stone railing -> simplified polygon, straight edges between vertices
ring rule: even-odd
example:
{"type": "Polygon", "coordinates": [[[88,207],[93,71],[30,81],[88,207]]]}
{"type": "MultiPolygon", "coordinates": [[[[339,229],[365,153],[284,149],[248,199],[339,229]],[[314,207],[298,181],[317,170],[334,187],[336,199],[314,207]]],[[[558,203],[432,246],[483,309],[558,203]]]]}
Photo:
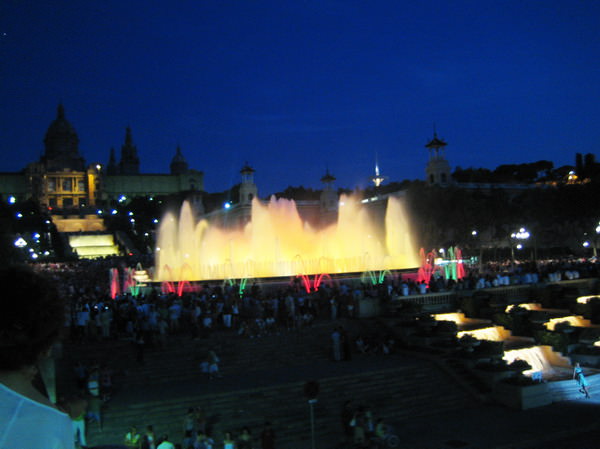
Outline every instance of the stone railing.
{"type": "MultiPolygon", "coordinates": [[[[430,312],[439,312],[453,310],[457,307],[459,302],[462,297],[469,296],[479,292],[489,295],[492,301],[497,301],[509,303],[517,303],[531,301],[539,301],[543,289],[548,285],[555,284],[567,287],[576,288],[583,294],[586,294],[597,285],[598,279],[579,279],[577,280],[567,280],[558,282],[520,285],[503,286],[477,290],[472,290],[452,291],[414,295],[402,296],[392,301],[389,308],[393,310],[401,307],[403,303],[410,302],[421,306],[423,311],[430,312]]],[[[374,308],[370,308],[369,317],[384,311],[377,309],[376,313],[374,308]]]]}

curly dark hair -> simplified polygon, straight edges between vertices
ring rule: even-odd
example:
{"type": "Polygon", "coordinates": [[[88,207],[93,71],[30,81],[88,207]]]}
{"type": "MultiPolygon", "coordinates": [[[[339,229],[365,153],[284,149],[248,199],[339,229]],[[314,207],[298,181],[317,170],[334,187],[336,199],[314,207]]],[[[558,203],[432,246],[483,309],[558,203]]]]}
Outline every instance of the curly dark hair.
{"type": "Polygon", "coordinates": [[[25,266],[14,266],[0,269],[0,370],[15,370],[25,366],[35,364],[38,359],[59,337],[65,321],[65,305],[58,293],[55,283],[46,277],[25,266]]]}

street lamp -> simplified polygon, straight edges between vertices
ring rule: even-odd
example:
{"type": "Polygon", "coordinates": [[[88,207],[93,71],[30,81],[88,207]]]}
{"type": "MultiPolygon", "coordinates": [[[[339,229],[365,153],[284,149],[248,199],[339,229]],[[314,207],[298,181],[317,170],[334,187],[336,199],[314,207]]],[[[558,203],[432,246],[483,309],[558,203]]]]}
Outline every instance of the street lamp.
{"type": "Polygon", "coordinates": [[[522,227],[517,232],[513,232],[510,236],[512,240],[510,241],[511,245],[511,256],[513,269],[514,269],[515,257],[514,250],[515,246],[519,250],[523,248],[523,244],[521,242],[529,239],[531,235],[529,231],[528,232],[526,228],[522,227]],[[519,242],[515,245],[514,240],[519,242]]]}

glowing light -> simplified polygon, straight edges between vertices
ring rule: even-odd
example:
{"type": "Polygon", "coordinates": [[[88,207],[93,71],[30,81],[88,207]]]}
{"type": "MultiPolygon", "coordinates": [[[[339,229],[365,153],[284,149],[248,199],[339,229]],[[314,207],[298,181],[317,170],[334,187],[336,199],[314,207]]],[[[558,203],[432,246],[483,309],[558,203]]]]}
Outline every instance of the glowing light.
{"type": "Polygon", "coordinates": [[[441,314],[434,314],[433,316],[435,320],[440,321],[452,321],[456,323],[457,324],[464,324],[469,321],[465,318],[465,317],[464,313],[445,313],[441,314]]]}
{"type": "Polygon", "coordinates": [[[37,259],[39,257],[37,253],[32,253],[31,256],[32,259],[37,259]]]}
{"type": "Polygon", "coordinates": [[[549,330],[554,331],[557,324],[563,322],[568,322],[571,326],[578,327],[590,327],[591,325],[590,320],[586,320],[581,316],[564,316],[566,317],[553,318],[548,321],[544,323],[545,327],[549,330]]]}
{"type": "Polygon", "coordinates": [[[51,224],[50,220],[46,220],[45,223],[47,224],[51,224]]]}
{"type": "Polygon", "coordinates": [[[590,242],[588,241],[584,241],[582,244],[583,247],[588,248],[590,246],[590,242]]]}
{"type": "Polygon", "coordinates": [[[39,240],[40,238],[41,237],[39,233],[35,233],[34,232],[33,237],[35,240],[39,240]]]}
{"type": "Polygon", "coordinates": [[[135,214],[131,211],[129,211],[128,214],[129,216],[133,216],[135,214]]]}
{"type": "Polygon", "coordinates": [[[16,217],[20,219],[21,218],[23,217],[23,214],[19,212],[17,214],[16,212],[16,217]]]}
{"type": "Polygon", "coordinates": [[[472,236],[477,236],[478,232],[475,230],[474,229],[471,233],[472,236]]]}
{"type": "Polygon", "coordinates": [[[16,202],[16,198],[12,195],[8,197],[8,203],[11,204],[15,204],[16,202]]]}
{"type": "Polygon", "coordinates": [[[43,254],[45,255],[43,256],[49,256],[50,254],[50,252],[46,250],[43,254]]]}
{"type": "Polygon", "coordinates": [[[118,202],[121,203],[126,201],[127,199],[128,198],[124,195],[122,195],[118,198],[118,202]]]}
{"type": "Polygon", "coordinates": [[[516,249],[521,250],[523,247],[523,245],[519,243],[519,244],[516,245],[516,249]]]}
{"type": "Polygon", "coordinates": [[[512,238],[520,240],[525,240],[529,238],[530,237],[530,233],[524,228],[520,228],[518,232],[516,233],[512,233],[511,236],[512,238]]]}
{"type": "Polygon", "coordinates": [[[569,359],[556,352],[549,346],[542,345],[513,350],[505,351],[503,359],[509,364],[517,360],[524,360],[533,368],[523,371],[526,376],[531,376],[535,373],[542,373],[544,379],[559,378],[571,378],[573,370],[569,359]]]}
{"type": "Polygon", "coordinates": [[[119,212],[115,209],[113,209],[111,212],[112,215],[115,215],[119,212]]]}
{"type": "Polygon", "coordinates": [[[155,218],[154,220],[153,218],[153,222],[154,224],[158,224],[159,222],[159,220],[155,218]]]}
{"type": "Polygon", "coordinates": [[[98,215],[102,215],[103,211],[99,209],[98,208],[97,213],[98,215]]]}
{"type": "Polygon", "coordinates": [[[469,335],[479,340],[500,341],[504,341],[511,336],[511,332],[507,330],[501,326],[493,326],[489,327],[465,331],[461,331],[457,333],[457,338],[461,338],[465,335],[469,335]]]}
{"type": "Polygon", "coordinates": [[[135,219],[133,218],[131,218],[130,221],[131,223],[135,223],[135,219]]]}
{"type": "Polygon", "coordinates": [[[523,308],[527,310],[541,310],[541,304],[537,303],[521,303],[523,304],[518,304],[508,305],[505,310],[506,313],[509,313],[514,307],[518,307],[523,308]]]}
{"type": "Polygon", "coordinates": [[[23,248],[28,245],[27,244],[27,243],[21,236],[14,241],[14,246],[21,248],[23,248]]]}
{"type": "Polygon", "coordinates": [[[586,304],[593,299],[600,299],[600,295],[592,295],[590,296],[582,296],[577,298],[577,302],[582,304],[586,304]]]}
{"type": "Polygon", "coordinates": [[[225,202],[223,206],[225,210],[226,209],[230,209],[232,207],[231,202],[225,202]]]}

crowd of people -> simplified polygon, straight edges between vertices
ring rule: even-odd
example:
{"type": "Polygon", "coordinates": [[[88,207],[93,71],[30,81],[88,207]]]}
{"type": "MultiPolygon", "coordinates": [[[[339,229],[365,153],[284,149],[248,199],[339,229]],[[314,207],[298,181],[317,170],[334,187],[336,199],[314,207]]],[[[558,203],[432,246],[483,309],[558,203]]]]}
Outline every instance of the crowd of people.
{"type": "MultiPolygon", "coordinates": [[[[291,279],[289,283],[268,289],[255,283],[243,292],[237,283],[207,283],[190,288],[181,295],[158,287],[141,290],[137,296],[127,291],[112,299],[109,287],[109,269],[127,264],[121,259],[102,259],[90,261],[35,265],[29,279],[37,279],[36,272],[50,278],[52,285],[44,294],[49,295],[57,288],[51,308],[57,330],[36,330],[37,347],[29,349],[29,358],[16,364],[0,351],[0,362],[4,363],[2,383],[22,395],[45,405],[44,398],[27,387],[35,373],[35,363],[41,355],[49,353],[48,345],[62,330],[66,337],[77,344],[114,339],[129,339],[135,348],[137,362],[143,365],[145,349],[149,347],[164,348],[172,336],[196,338],[206,337],[217,329],[249,338],[259,338],[286,330],[311,327],[316,320],[330,320],[335,323],[338,318],[355,318],[362,298],[393,300],[405,296],[460,289],[471,289],[592,277],[598,277],[600,266],[596,261],[566,260],[513,265],[498,263],[489,263],[477,270],[469,270],[463,279],[455,281],[434,273],[428,285],[409,275],[398,274],[389,276],[380,284],[350,280],[340,280],[323,283],[316,291],[307,292],[299,279],[291,279]],[[40,342],[39,337],[51,331],[54,337],[40,342]],[[18,374],[6,372],[18,366],[18,374]]],[[[108,365],[94,362],[88,365],[79,362],[72,367],[76,375],[79,399],[58,401],[69,421],[79,447],[87,446],[85,423],[96,423],[102,429],[102,407],[113,395],[112,370],[108,365]]],[[[228,448],[251,448],[259,442],[263,448],[274,447],[274,432],[270,424],[266,424],[259,437],[253,437],[249,428],[225,433],[223,441],[215,442],[209,429],[202,425],[201,413],[195,408],[188,417],[188,426],[182,430],[182,448],[202,449],[222,446],[228,448]]],[[[331,335],[332,360],[349,360],[352,353],[375,354],[388,354],[394,351],[395,343],[391,336],[361,334],[352,339],[343,327],[337,325],[331,335]]],[[[156,436],[151,425],[141,435],[133,428],[123,440],[131,447],[169,449],[173,444],[167,435],[156,436]]],[[[352,422],[352,435],[376,432],[377,424],[368,411],[358,408],[345,426],[352,422]]],[[[199,367],[210,378],[219,377],[219,356],[211,349],[199,367]]],[[[20,289],[29,282],[33,288],[37,283],[18,279],[23,273],[17,272],[10,283],[20,289]]],[[[4,332],[1,350],[5,347],[17,347],[20,343],[4,332]]],[[[57,412],[52,418],[60,429],[64,427],[64,415],[50,403],[57,412]]],[[[8,401],[16,401],[9,391],[0,391],[8,401]]],[[[14,329],[18,322],[7,322],[3,329],[14,329]]],[[[20,311],[10,311],[5,316],[9,318],[20,311]]],[[[19,297],[28,296],[19,290],[19,297]]]]}
{"type": "Polygon", "coordinates": [[[143,432],[138,431],[137,426],[133,425],[124,436],[123,443],[128,449],[173,449],[177,447],[184,449],[211,449],[216,448],[239,449],[275,449],[275,432],[270,422],[266,422],[258,435],[254,436],[250,428],[245,426],[236,433],[230,430],[223,432],[222,438],[215,440],[212,430],[212,424],[209,418],[201,407],[197,407],[188,409],[183,419],[181,431],[183,436],[181,443],[175,444],[168,434],[157,436],[152,425],[148,425],[143,432]]]}

